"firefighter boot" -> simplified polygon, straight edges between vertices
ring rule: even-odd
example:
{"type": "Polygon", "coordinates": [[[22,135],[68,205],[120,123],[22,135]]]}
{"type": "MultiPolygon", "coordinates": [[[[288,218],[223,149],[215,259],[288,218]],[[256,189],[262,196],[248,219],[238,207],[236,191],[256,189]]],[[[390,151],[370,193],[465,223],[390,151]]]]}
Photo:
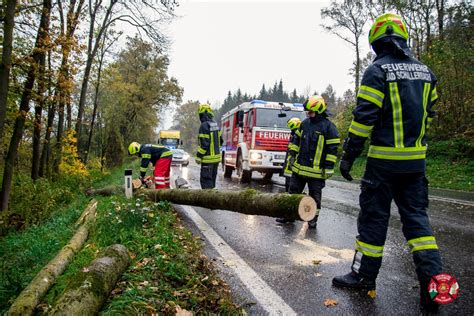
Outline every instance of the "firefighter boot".
{"type": "Polygon", "coordinates": [[[333,277],[332,284],[337,287],[350,288],[354,289],[375,290],[376,285],[375,279],[370,279],[362,277],[357,273],[352,271],[353,272],[347,273],[349,274],[333,277]]]}
{"type": "Polygon", "coordinates": [[[317,225],[318,215],[316,215],[312,220],[308,221],[308,228],[313,229],[315,229],[317,225]]]}
{"type": "Polygon", "coordinates": [[[420,309],[423,315],[437,315],[439,311],[439,305],[437,302],[433,301],[429,293],[428,288],[428,282],[420,282],[420,309]]]}

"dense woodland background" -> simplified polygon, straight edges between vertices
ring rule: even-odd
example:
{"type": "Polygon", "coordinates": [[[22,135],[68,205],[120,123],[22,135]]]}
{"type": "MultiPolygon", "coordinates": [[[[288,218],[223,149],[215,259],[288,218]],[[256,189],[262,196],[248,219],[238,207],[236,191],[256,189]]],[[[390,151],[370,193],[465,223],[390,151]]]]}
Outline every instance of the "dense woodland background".
{"type": "MultiPolygon", "coordinates": [[[[17,1],[6,0],[1,3],[2,53],[0,68],[0,161],[2,185],[0,199],[0,223],[9,229],[40,221],[47,217],[52,208],[73,198],[79,189],[90,184],[91,175],[106,172],[108,168],[121,165],[126,154],[126,144],[133,140],[157,142],[156,130],[163,112],[177,107],[174,124],[181,130],[186,149],[193,152],[196,145],[195,135],[199,125],[196,113],[198,104],[207,100],[191,100],[181,103],[183,90],[176,79],[167,75],[169,39],[162,33],[163,26],[174,18],[174,10],[180,1],[70,0],[17,1]],[[124,25],[137,29],[136,35],[130,37],[120,32],[124,25]]],[[[232,86],[217,112],[217,119],[230,109],[244,101],[255,99],[289,102],[301,102],[310,94],[321,93],[324,97],[343,138],[347,131],[361,75],[374,56],[361,56],[359,48],[368,46],[367,31],[374,17],[385,11],[397,12],[404,17],[410,32],[410,44],[416,57],[426,63],[438,77],[439,100],[436,107],[438,114],[429,133],[431,157],[442,156],[453,161],[466,161],[471,171],[474,152],[473,102],[474,92],[474,10],[470,1],[425,0],[421,1],[334,1],[321,11],[323,28],[354,49],[354,62],[350,72],[354,79],[354,90],[335,91],[329,81],[324,91],[298,91],[284,87],[284,78],[270,78],[253,92],[245,92],[232,86]]]]}

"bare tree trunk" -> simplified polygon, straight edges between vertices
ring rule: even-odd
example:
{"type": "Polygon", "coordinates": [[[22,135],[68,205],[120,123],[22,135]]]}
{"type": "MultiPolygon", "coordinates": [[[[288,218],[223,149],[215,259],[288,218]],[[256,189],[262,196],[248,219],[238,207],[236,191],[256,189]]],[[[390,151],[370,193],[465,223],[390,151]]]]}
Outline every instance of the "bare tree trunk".
{"type": "MultiPolygon", "coordinates": [[[[43,143],[43,148],[41,152],[40,160],[39,165],[39,172],[38,170],[39,177],[44,177],[46,174],[49,178],[49,172],[46,172],[46,170],[50,170],[49,166],[50,148],[50,142],[53,126],[56,109],[55,103],[56,95],[54,92],[53,101],[49,100],[48,104],[48,111],[47,124],[45,132],[45,137],[43,143]]],[[[48,51],[48,67],[49,73],[51,76],[52,72],[51,55],[51,51],[48,51]]],[[[53,96],[53,85],[51,80],[48,80],[48,93],[49,97],[53,96]]]]}
{"type": "MultiPolygon", "coordinates": [[[[0,64],[0,144],[2,144],[4,130],[4,126],[7,107],[7,101],[8,97],[10,73],[12,60],[12,50],[14,22],[15,11],[17,4],[17,0],[6,0],[5,16],[3,22],[3,45],[2,58],[0,64]]],[[[1,4],[4,5],[5,1],[1,4]]]]}
{"type": "Polygon", "coordinates": [[[78,272],[70,283],[49,314],[50,315],[97,315],[104,303],[117,282],[130,263],[131,260],[127,248],[121,244],[116,244],[107,248],[101,257],[95,260],[83,271],[78,272]]]}
{"type": "Polygon", "coordinates": [[[45,52],[49,30],[50,15],[52,5],[51,0],[44,0],[41,18],[36,40],[35,47],[32,53],[32,60],[24,86],[19,108],[19,112],[15,121],[14,129],[5,163],[4,174],[2,186],[0,211],[5,211],[8,209],[9,197],[11,189],[11,185],[13,174],[14,163],[17,156],[19,144],[22,138],[27,114],[29,110],[29,104],[33,87],[35,82],[37,69],[41,59],[45,52]]]}
{"type": "Polygon", "coordinates": [[[59,98],[57,107],[58,115],[58,123],[56,139],[55,153],[53,165],[53,172],[58,175],[59,171],[59,165],[61,160],[62,146],[62,141],[64,129],[64,113],[66,105],[70,96],[69,88],[67,83],[69,79],[69,55],[72,48],[71,46],[74,39],[74,35],[85,0],[79,0],[76,8],[76,0],[70,0],[68,13],[67,14],[67,21],[64,21],[62,5],[62,1],[58,0],[59,11],[61,20],[62,34],[65,38],[62,47],[62,59],[57,82],[57,88],[59,91],[58,96],[59,98]]]}
{"type": "Polygon", "coordinates": [[[438,27],[439,36],[442,41],[444,38],[444,18],[445,0],[436,0],[437,15],[438,27]]]}
{"type": "Polygon", "coordinates": [[[46,89],[45,80],[46,80],[45,75],[46,70],[45,67],[46,61],[46,56],[42,55],[40,59],[39,67],[38,72],[38,85],[35,110],[33,138],[32,166],[31,174],[31,178],[34,180],[38,179],[39,175],[40,157],[41,141],[42,119],[42,114],[46,99],[45,94],[46,89]]]}
{"type": "Polygon", "coordinates": [[[17,315],[32,315],[36,307],[40,302],[42,298],[53,284],[58,276],[62,274],[75,254],[81,249],[89,234],[89,225],[95,220],[97,203],[97,200],[92,200],[82,214],[76,225],[80,225],[76,232],[67,245],[64,246],[61,250],[34,278],[23,291],[19,294],[6,314],[10,316],[17,315]]]}
{"type": "Polygon", "coordinates": [[[360,55],[359,38],[357,37],[355,37],[355,42],[356,56],[355,75],[355,95],[357,96],[358,91],[360,83],[360,68],[361,64],[360,55]]]}
{"type": "Polygon", "coordinates": [[[164,189],[160,190],[145,190],[144,195],[146,199],[154,201],[167,201],[177,204],[190,205],[214,209],[220,209],[227,210],[249,215],[259,215],[279,218],[283,217],[288,219],[303,220],[307,221],[313,219],[317,211],[317,207],[315,202],[311,197],[301,194],[295,194],[279,193],[277,194],[263,193],[250,189],[243,191],[203,190],[195,189],[164,189]]]}
{"type": "Polygon", "coordinates": [[[107,9],[103,20],[96,37],[95,42],[93,40],[95,31],[94,24],[98,8],[97,3],[94,8],[91,8],[91,1],[89,1],[91,21],[89,32],[89,38],[87,60],[82,83],[81,87],[80,98],[78,104],[78,112],[76,121],[77,143],[77,148],[81,150],[82,144],[81,138],[82,128],[82,121],[85,105],[86,99],[89,80],[93,61],[97,53],[101,39],[107,29],[109,25],[110,20],[112,16],[112,11],[113,7],[119,0],[111,0],[107,9]]]}

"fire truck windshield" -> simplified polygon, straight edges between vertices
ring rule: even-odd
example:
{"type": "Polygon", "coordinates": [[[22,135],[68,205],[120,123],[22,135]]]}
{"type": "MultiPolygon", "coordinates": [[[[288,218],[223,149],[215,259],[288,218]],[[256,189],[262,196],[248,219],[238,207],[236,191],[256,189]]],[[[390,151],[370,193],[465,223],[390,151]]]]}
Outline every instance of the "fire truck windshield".
{"type": "Polygon", "coordinates": [[[287,128],[287,121],[293,117],[297,117],[302,120],[306,117],[304,111],[283,111],[286,115],[286,117],[279,117],[280,110],[276,109],[272,109],[258,108],[256,115],[256,126],[259,127],[285,128],[287,128]]]}

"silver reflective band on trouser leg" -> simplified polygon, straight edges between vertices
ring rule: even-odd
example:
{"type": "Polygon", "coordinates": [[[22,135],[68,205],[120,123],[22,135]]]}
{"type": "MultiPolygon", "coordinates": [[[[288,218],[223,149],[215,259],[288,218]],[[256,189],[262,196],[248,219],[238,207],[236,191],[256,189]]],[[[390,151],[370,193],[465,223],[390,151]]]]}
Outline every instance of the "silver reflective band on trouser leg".
{"type": "Polygon", "coordinates": [[[356,252],[354,256],[352,267],[352,270],[357,273],[359,273],[359,270],[361,265],[362,253],[356,250],[356,252]]]}
{"type": "Polygon", "coordinates": [[[417,238],[409,240],[408,239],[408,244],[411,249],[412,252],[423,250],[436,249],[438,249],[438,247],[434,236],[425,236],[417,238]]]}

